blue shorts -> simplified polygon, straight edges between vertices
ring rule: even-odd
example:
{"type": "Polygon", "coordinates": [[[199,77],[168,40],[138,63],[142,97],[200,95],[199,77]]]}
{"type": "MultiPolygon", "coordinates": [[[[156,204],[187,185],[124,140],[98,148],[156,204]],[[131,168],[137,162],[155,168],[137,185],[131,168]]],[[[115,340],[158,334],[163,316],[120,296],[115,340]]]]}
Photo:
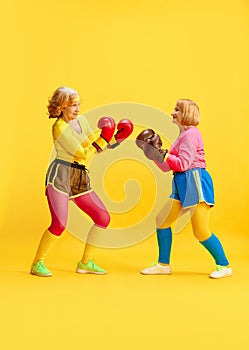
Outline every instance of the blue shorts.
{"type": "Polygon", "coordinates": [[[206,202],[208,205],[213,206],[215,202],[214,199],[214,191],[212,179],[209,173],[205,169],[201,168],[195,168],[182,172],[175,172],[172,182],[172,192],[170,197],[181,202],[183,208],[191,207],[196,205],[201,202],[206,202]]]}

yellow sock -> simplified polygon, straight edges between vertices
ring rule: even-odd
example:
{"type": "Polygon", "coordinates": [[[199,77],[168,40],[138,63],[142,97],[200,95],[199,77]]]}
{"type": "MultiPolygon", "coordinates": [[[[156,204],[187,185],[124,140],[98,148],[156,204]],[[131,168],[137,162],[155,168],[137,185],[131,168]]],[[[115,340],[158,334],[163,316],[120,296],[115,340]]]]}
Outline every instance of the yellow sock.
{"type": "Polygon", "coordinates": [[[94,224],[91,228],[88,234],[87,239],[85,246],[84,252],[81,261],[82,263],[86,263],[90,260],[95,258],[101,248],[99,248],[100,245],[98,244],[102,241],[100,239],[103,234],[103,233],[105,230],[104,229],[99,227],[94,224]]]}
{"type": "Polygon", "coordinates": [[[96,254],[96,249],[98,249],[94,246],[88,243],[87,244],[86,242],[84,251],[81,261],[82,263],[86,263],[90,260],[94,260],[93,259],[96,254]]]}
{"type": "Polygon", "coordinates": [[[40,260],[44,261],[47,255],[50,250],[55,244],[59,237],[51,233],[49,232],[51,231],[46,230],[43,235],[40,241],[36,254],[34,261],[34,263],[35,263],[40,260]]]}

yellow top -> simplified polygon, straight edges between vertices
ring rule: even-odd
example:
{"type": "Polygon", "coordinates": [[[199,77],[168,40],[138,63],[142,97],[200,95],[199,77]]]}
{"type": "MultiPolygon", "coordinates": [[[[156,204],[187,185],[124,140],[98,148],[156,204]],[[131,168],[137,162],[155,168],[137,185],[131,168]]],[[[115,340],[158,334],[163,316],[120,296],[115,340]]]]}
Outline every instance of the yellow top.
{"type": "Polygon", "coordinates": [[[97,152],[96,148],[91,144],[95,141],[103,150],[107,145],[106,141],[100,137],[95,137],[85,116],[80,116],[76,118],[79,122],[81,129],[81,134],[77,133],[68,123],[61,118],[58,118],[53,125],[52,128],[53,139],[56,152],[56,158],[58,158],[70,162],[76,161],[80,164],[82,164],[95,153],[97,152]]]}

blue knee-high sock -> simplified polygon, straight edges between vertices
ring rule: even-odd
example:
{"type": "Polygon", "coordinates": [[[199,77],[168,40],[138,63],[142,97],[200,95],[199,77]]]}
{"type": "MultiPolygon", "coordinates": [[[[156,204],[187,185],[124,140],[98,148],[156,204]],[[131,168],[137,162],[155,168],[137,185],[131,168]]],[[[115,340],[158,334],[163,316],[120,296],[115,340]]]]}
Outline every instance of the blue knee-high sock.
{"type": "Polygon", "coordinates": [[[157,228],[157,238],[159,250],[159,257],[158,262],[164,263],[165,264],[169,264],[170,260],[171,247],[172,243],[172,233],[171,228],[161,228],[163,229],[157,228]]]}
{"type": "Polygon", "coordinates": [[[229,263],[227,259],[221,243],[217,237],[213,234],[207,240],[200,242],[209,252],[213,257],[217,265],[225,266],[229,265],[229,263]]]}

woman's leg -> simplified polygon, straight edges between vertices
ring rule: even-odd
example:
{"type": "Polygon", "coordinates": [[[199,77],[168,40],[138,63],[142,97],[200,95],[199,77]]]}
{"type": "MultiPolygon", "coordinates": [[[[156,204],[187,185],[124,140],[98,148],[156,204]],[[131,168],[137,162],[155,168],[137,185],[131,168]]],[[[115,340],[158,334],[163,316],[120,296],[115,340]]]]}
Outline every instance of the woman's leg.
{"type": "Polygon", "coordinates": [[[110,220],[110,216],[105,206],[98,196],[94,191],[91,191],[79,196],[72,199],[75,204],[83,211],[88,215],[90,216],[96,226],[98,226],[104,229],[109,225],[110,220]]]}
{"type": "Polygon", "coordinates": [[[59,236],[62,234],[66,227],[68,215],[68,196],[55,190],[52,186],[53,185],[48,185],[46,192],[48,202],[51,215],[51,224],[48,229],[53,235],[59,236]]]}
{"type": "Polygon", "coordinates": [[[156,224],[157,228],[166,228],[171,227],[172,224],[180,217],[182,210],[182,206],[180,201],[169,198],[156,217],[156,224]]]}
{"type": "Polygon", "coordinates": [[[157,216],[156,219],[157,230],[156,228],[157,235],[157,239],[159,252],[158,263],[152,266],[141,271],[142,274],[170,274],[171,270],[169,265],[170,261],[171,248],[172,244],[172,233],[171,226],[177,219],[181,215],[182,207],[180,202],[172,199],[169,199],[165,205],[161,210],[157,216]]]}
{"type": "Polygon", "coordinates": [[[68,212],[68,196],[61,193],[57,191],[50,185],[47,186],[46,193],[48,202],[50,210],[51,216],[51,224],[47,230],[44,233],[40,241],[33,264],[31,269],[31,273],[40,276],[52,276],[51,272],[44,266],[44,261],[47,256],[49,252],[53,247],[57,241],[59,237],[64,230],[66,225],[68,212]]]}
{"type": "Polygon", "coordinates": [[[225,254],[224,250],[220,241],[214,234],[210,232],[209,227],[210,206],[203,202],[198,204],[193,210],[191,217],[191,221],[194,235],[205,248],[207,249],[214,259],[218,267],[216,271],[210,275],[210,277],[217,278],[229,276],[233,273],[229,265],[229,263],[225,254]]]}
{"type": "Polygon", "coordinates": [[[165,205],[158,214],[156,218],[157,230],[157,238],[159,250],[159,255],[158,262],[162,264],[170,264],[170,257],[172,241],[172,231],[171,227],[173,223],[178,219],[181,214],[182,208],[180,201],[172,200],[174,199],[169,199],[165,205]]]}
{"type": "Polygon", "coordinates": [[[107,272],[107,271],[101,268],[93,261],[96,255],[97,250],[96,245],[98,245],[98,237],[102,234],[104,229],[106,229],[109,224],[110,220],[110,216],[108,212],[103,203],[94,191],[89,192],[73,199],[74,203],[83,211],[92,218],[94,224],[91,228],[88,234],[86,243],[82,258],[79,263],[76,271],[80,273],[88,273],[103,274],[107,272]]]}
{"type": "Polygon", "coordinates": [[[190,209],[191,221],[194,236],[195,236],[197,240],[201,242],[207,240],[210,236],[211,238],[211,233],[209,227],[209,223],[210,213],[211,207],[204,202],[203,202],[190,209]]]}

